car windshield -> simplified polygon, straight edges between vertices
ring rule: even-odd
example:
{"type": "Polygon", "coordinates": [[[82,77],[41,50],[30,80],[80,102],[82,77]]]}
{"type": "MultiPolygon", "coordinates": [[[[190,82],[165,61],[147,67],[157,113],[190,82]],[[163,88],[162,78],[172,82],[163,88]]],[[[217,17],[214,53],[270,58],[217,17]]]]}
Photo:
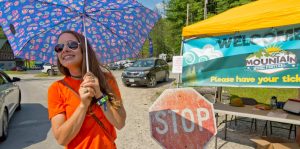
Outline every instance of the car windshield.
{"type": "Polygon", "coordinates": [[[154,65],[154,60],[139,60],[134,63],[133,64],[131,67],[153,67],[154,65]]]}

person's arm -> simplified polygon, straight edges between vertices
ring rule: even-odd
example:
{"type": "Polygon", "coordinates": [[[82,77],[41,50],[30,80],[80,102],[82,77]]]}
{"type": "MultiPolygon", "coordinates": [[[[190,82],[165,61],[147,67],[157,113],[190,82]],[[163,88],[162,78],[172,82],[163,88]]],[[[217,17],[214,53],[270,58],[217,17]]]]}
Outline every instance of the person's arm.
{"type": "Polygon", "coordinates": [[[122,103],[121,102],[121,106],[117,109],[115,109],[108,101],[107,104],[107,111],[105,111],[103,106],[101,106],[102,109],[106,117],[112,125],[114,125],[118,130],[122,129],[125,125],[126,116],[126,112],[124,107],[122,103]]]}
{"type": "MultiPolygon", "coordinates": [[[[82,87],[82,85],[79,89],[79,93],[81,100],[80,104],[79,105],[69,119],[66,120],[66,117],[64,113],[61,113],[54,116],[51,119],[52,130],[55,137],[58,143],[65,146],[70,143],[70,142],[79,132],[81,128],[85,118],[88,109],[92,99],[95,95],[94,89],[89,87],[82,87]]],[[[87,81],[89,80],[84,80],[83,83],[87,81]]]]}
{"type": "Polygon", "coordinates": [[[55,116],[51,119],[52,129],[54,135],[58,143],[65,146],[77,135],[82,125],[85,118],[86,114],[88,108],[82,105],[81,105],[77,107],[77,108],[70,118],[67,121],[65,114],[62,113],[55,116]]]}

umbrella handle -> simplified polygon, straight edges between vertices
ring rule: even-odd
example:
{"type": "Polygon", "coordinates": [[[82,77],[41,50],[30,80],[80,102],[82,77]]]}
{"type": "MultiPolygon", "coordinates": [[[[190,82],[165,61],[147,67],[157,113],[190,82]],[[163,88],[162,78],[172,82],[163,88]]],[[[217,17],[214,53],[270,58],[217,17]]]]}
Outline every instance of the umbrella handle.
{"type": "Polygon", "coordinates": [[[83,22],[83,26],[85,41],[85,47],[86,51],[85,49],[86,55],[86,64],[87,72],[89,72],[89,68],[88,53],[87,38],[86,34],[85,19],[85,15],[82,15],[83,22]]]}

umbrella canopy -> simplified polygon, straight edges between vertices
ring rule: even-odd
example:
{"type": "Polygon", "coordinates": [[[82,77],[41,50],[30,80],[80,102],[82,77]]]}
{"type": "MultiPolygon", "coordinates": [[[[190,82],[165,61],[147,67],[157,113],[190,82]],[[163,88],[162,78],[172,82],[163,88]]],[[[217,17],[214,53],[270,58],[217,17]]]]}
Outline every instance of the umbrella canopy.
{"type": "Polygon", "coordinates": [[[86,31],[86,36],[93,48],[96,52],[98,57],[102,63],[107,63],[137,56],[151,29],[159,18],[158,14],[143,6],[134,0],[79,0],[77,1],[67,0],[0,0],[0,24],[10,43],[16,57],[21,57],[26,59],[56,63],[56,54],[54,51],[54,47],[57,41],[58,35],[65,30],[71,30],[83,33],[85,25],[86,31]]]}
{"type": "Polygon", "coordinates": [[[300,23],[300,0],[259,0],[242,6],[231,9],[225,12],[215,16],[203,21],[184,27],[182,32],[182,36],[186,38],[193,37],[198,37],[217,36],[226,34],[230,34],[243,31],[260,29],[290,25],[300,23]]]}

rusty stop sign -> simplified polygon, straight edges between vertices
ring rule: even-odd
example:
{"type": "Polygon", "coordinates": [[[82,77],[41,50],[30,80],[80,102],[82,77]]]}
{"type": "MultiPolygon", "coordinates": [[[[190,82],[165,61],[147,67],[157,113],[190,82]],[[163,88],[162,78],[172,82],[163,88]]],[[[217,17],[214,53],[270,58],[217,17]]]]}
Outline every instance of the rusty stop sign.
{"type": "Polygon", "coordinates": [[[181,88],[177,89],[168,89],[163,92],[149,109],[150,123],[152,136],[159,144],[168,149],[180,148],[188,148],[199,149],[204,148],[207,143],[212,137],[216,135],[217,131],[214,114],[213,105],[196,91],[191,88],[181,88]]]}

